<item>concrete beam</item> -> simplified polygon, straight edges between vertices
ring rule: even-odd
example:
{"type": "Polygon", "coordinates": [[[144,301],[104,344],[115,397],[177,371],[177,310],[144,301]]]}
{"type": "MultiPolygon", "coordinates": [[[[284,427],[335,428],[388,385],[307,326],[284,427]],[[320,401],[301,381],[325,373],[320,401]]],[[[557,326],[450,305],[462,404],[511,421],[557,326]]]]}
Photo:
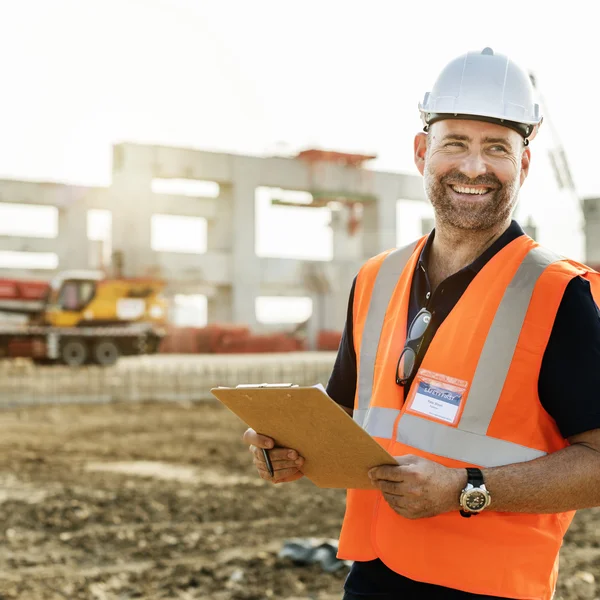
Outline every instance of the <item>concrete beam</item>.
{"type": "Polygon", "coordinates": [[[177,195],[157,194],[151,194],[150,198],[152,213],[154,214],[158,213],[163,214],[181,216],[202,217],[208,219],[215,219],[217,211],[218,198],[212,198],[190,197],[177,195]]]}
{"type": "Polygon", "coordinates": [[[240,169],[252,174],[258,186],[279,187],[284,189],[305,190],[317,189],[325,191],[340,192],[368,193],[370,188],[380,188],[395,183],[399,199],[424,200],[421,176],[359,169],[324,162],[318,163],[311,168],[307,162],[298,159],[279,157],[260,157],[208,152],[199,150],[156,146],[145,146],[127,143],[118,145],[114,151],[123,157],[115,162],[120,171],[145,171],[150,167],[155,178],[184,178],[214,181],[221,183],[232,183],[235,176],[235,171],[240,169]]]}
{"type": "Polygon", "coordinates": [[[105,194],[108,188],[93,188],[46,182],[37,182],[10,180],[0,180],[0,202],[23,204],[48,205],[55,206],[59,208],[67,208],[84,200],[90,194],[97,194],[100,189],[105,194]]]}
{"type": "Polygon", "coordinates": [[[204,254],[194,254],[167,252],[153,252],[148,265],[148,270],[168,279],[183,282],[193,282],[215,286],[231,285],[232,281],[231,256],[226,253],[211,252],[204,254]]]}
{"type": "Polygon", "coordinates": [[[39,238],[35,237],[29,238],[24,237],[0,236],[0,251],[29,252],[50,252],[58,254],[60,253],[60,243],[58,238],[39,238]]]}
{"type": "Polygon", "coordinates": [[[417,171],[413,174],[402,173],[376,172],[375,175],[376,186],[380,190],[384,189],[389,190],[393,190],[397,200],[406,200],[427,202],[427,200],[424,189],[422,176],[417,171]]]}
{"type": "Polygon", "coordinates": [[[17,279],[28,279],[44,281],[49,281],[61,270],[41,269],[8,269],[0,268],[0,278],[17,279]]]}
{"type": "Polygon", "coordinates": [[[260,280],[261,286],[268,286],[272,285],[276,286],[297,285],[302,285],[303,275],[303,268],[306,262],[301,260],[282,258],[260,257],[260,280]]]}

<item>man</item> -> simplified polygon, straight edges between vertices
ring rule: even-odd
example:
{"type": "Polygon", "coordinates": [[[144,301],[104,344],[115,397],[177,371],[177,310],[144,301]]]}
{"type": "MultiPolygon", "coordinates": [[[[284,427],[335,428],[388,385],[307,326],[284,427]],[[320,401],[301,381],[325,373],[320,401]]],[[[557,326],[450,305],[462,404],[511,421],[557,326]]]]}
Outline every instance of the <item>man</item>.
{"type": "MultiPolygon", "coordinates": [[[[457,58],[446,67],[420,107],[425,129],[414,141],[415,164],[424,178],[425,191],[435,210],[435,231],[411,246],[381,254],[364,264],[353,284],[346,325],[327,393],[398,460],[398,465],[373,468],[370,474],[374,490],[348,490],[346,513],[340,538],[339,557],[355,561],[345,584],[345,600],[436,598],[502,598],[550,600],[556,584],[559,547],[576,509],[600,505],[600,317],[600,274],[540,247],[510,218],[530,167],[530,143],[542,121],[528,76],[507,58],[488,49],[457,58]]],[[[274,483],[300,479],[303,459],[292,449],[273,449],[274,483]]],[[[245,434],[261,477],[269,478],[260,449],[272,447],[272,441],[249,429],[245,434]]]]}

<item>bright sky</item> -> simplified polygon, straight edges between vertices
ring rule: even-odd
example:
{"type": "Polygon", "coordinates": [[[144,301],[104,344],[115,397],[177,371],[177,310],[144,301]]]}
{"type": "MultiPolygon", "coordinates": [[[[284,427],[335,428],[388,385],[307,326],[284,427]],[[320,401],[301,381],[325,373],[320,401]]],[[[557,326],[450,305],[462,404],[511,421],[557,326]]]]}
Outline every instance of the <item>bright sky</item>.
{"type": "MultiPolygon", "coordinates": [[[[378,154],[375,168],[416,173],[412,160],[412,138],[420,127],[417,105],[444,64],[461,53],[489,46],[510,56],[537,75],[555,126],[564,143],[581,195],[600,195],[596,164],[600,122],[595,118],[600,91],[596,19],[591,18],[590,3],[572,0],[553,10],[548,2],[513,0],[498,2],[430,0],[426,2],[307,0],[298,3],[267,0],[0,0],[0,46],[3,90],[0,117],[0,176],[109,185],[112,142],[127,140],[251,154],[295,151],[311,146],[378,154]]],[[[582,259],[576,202],[557,191],[545,155],[551,140],[547,126],[533,145],[532,174],[522,194],[520,217],[533,213],[540,227],[540,242],[582,259]]]]}

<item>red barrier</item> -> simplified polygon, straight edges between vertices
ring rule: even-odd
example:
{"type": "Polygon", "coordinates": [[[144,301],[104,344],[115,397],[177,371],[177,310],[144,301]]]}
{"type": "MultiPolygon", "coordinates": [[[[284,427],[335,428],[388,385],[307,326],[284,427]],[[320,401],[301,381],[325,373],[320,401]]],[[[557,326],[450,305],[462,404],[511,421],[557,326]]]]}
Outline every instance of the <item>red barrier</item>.
{"type": "Polygon", "coordinates": [[[223,339],[217,350],[218,353],[271,353],[300,351],[304,349],[304,345],[301,340],[298,340],[285,334],[267,334],[263,335],[250,335],[244,338],[236,339],[223,339]]]}
{"type": "Polygon", "coordinates": [[[262,335],[252,334],[247,326],[214,324],[203,328],[181,327],[168,326],[167,334],[161,343],[159,353],[181,353],[185,354],[196,353],[245,353],[301,351],[305,349],[303,341],[284,333],[266,334],[262,335]]]}
{"type": "Polygon", "coordinates": [[[198,329],[190,327],[179,327],[169,326],[167,330],[167,334],[160,344],[159,352],[166,353],[189,354],[194,353],[198,353],[198,342],[197,335],[198,329]]]}
{"type": "Polygon", "coordinates": [[[0,279],[0,299],[29,300],[43,300],[45,297],[49,288],[49,283],[41,281],[6,279],[0,279]]]}
{"type": "Polygon", "coordinates": [[[22,357],[33,358],[46,356],[46,345],[42,340],[22,338],[24,339],[14,339],[9,341],[7,345],[7,355],[13,358],[22,357]]]}
{"type": "Polygon", "coordinates": [[[318,332],[317,341],[317,350],[322,351],[337,351],[341,340],[342,333],[337,331],[326,330],[322,330],[318,332]]]}
{"type": "Polygon", "coordinates": [[[245,326],[213,324],[203,328],[168,326],[167,334],[161,343],[159,353],[217,353],[222,346],[231,343],[237,343],[250,335],[249,328],[245,326]]]}

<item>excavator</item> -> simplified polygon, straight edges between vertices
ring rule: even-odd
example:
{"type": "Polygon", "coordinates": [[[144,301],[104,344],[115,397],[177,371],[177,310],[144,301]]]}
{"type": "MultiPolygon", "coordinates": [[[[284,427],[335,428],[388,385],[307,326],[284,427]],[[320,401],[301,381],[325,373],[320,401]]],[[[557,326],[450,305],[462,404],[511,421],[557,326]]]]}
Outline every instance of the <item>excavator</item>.
{"type": "Polygon", "coordinates": [[[156,353],[166,330],[167,303],[162,294],[166,282],[151,278],[128,278],[109,279],[100,271],[66,271],[58,274],[48,282],[11,279],[0,279],[0,310],[6,317],[0,324],[0,357],[28,357],[38,364],[62,364],[73,366],[92,364],[107,366],[115,364],[120,356],[156,353]]]}

